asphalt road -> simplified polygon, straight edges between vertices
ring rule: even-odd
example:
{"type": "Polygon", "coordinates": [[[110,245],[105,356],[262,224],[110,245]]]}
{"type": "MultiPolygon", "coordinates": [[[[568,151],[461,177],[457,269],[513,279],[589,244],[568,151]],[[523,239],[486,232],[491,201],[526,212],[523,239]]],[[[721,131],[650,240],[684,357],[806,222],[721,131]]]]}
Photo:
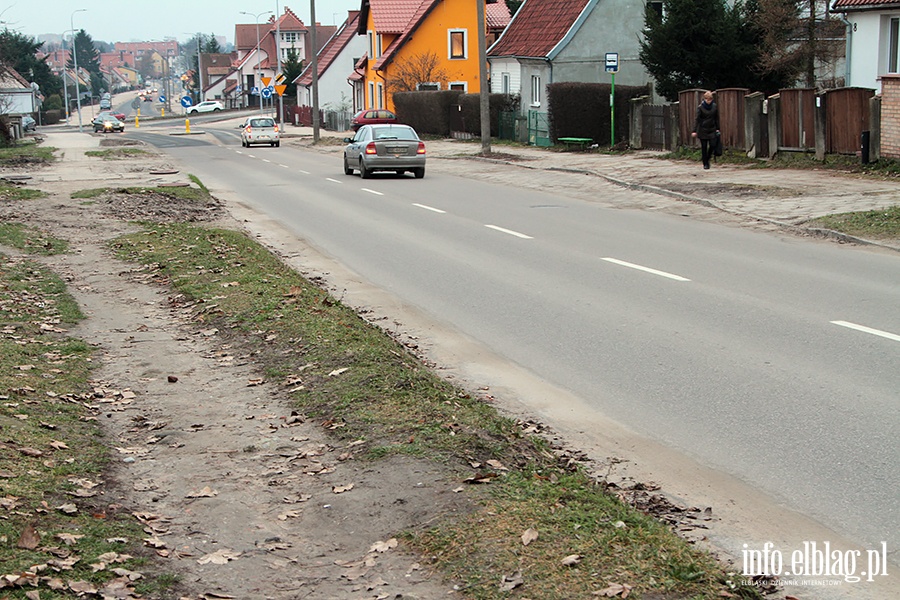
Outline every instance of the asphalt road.
{"type": "MultiPolygon", "coordinates": [[[[225,188],[380,288],[486,345],[499,355],[582,399],[604,415],[709,467],[723,471],[867,547],[900,548],[900,444],[900,260],[895,256],[757,232],[649,212],[612,210],[554,194],[552,190],[509,188],[443,174],[433,160],[424,180],[383,176],[368,180],[343,175],[339,158],[290,147],[241,149],[236,133],[222,128],[203,137],[139,135],[171,153],[211,188],[225,188]]],[[[639,193],[608,186],[606,197],[639,193]]]]}

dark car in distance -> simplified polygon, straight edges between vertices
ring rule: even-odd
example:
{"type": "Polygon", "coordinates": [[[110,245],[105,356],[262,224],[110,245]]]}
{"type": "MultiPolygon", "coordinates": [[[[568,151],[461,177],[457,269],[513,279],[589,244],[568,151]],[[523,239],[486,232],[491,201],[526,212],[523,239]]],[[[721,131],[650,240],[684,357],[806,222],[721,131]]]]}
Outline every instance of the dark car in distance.
{"type": "Polygon", "coordinates": [[[125,124],[110,113],[101,113],[92,121],[93,131],[96,133],[100,132],[104,133],[113,132],[124,132],[125,124]]]}
{"type": "Polygon", "coordinates": [[[357,169],[363,179],[368,179],[374,171],[391,171],[400,176],[409,170],[418,178],[423,178],[425,174],[426,152],[425,144],[418,136],[414,129],[407,125],[378,124],[374,125],[363,125],[352,138],[345,138],[346,145],[343,155],[344,174],[351,175],[357,169]]]}
{"type": "Polygon", "coordinates": [[[396,115],[390,111],[382,109],[370,109],[357,112],[351,119],[350,127],[353,131],[357,131],[361,126],[371,124],[391,124],[398,123],[396,115]]]}

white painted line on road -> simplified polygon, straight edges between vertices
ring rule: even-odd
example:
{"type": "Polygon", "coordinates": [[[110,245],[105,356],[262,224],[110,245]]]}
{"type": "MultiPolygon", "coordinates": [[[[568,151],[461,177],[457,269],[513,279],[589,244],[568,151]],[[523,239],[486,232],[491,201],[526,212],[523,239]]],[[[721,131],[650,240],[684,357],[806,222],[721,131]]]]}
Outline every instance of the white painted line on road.
{"type": "Polygon", "coordinates": [[[886,338],[891,340],[900,342],[900,335],[895,334],[875,329],[853,323],[837,320],[839,321],[831,321],[831,323],[840,326],[866,333],[886,338]]]}
{"type": "Polygon", "coordinates": [[[271,161],[267,159],[263,159],[262,158],[263,162],[267,163],[271,163],[271,161]]]}
{"type": "Polygon", "coordinates": [[[340,184],[342,184],[342,182],[338,180],[331,178],[326,178],[326,180],[332,182],[340,184]]]}
{"type": "Polygon", "coordinates": [[[309,174],[311,173],[303,170],[299,170],[298,168],[297,172],[304,174],[310,175],[309,174]]]}
{"type": "Polygon", "coordinates": [[[652,274],[672,279],[677,281],[688,282],[691,280],[680,276],[665,272],[620,260],[613,258],[606,257],[601,259],[614,264],[642,271],[652,274]]]}
{"type": "Polygon", "coordinates": [[[485,227],[504,233],[518,237],[524,239],[532,239],[534,238],[528,235],[494,225],[486,224],[485,227]]]}
{"type": "Polygon", "coordinates": [[[284,168],[291,168],[287,165],[281,164],[277,165],[284,168]]]}
{"type": "Polygon", "coordinates": [[[417,203],[413,203],[413,207],[414,206],[421,208],[438,213],[442,214],[446,214],[446,211],[425,205],[417,203]]]}
{"type": "Polygon", "coordinates": [[[251,154],[247,154],[248,157],[253,158],[254,158],[255,160],[256,156],[251,154]]]}
{"type": "Polygon", "coordinates": [[[365,188],[361,188],[362,191],[370,193],[376,195],[381,196],[385,195],[382,193],[371,189],[365,188]]]}

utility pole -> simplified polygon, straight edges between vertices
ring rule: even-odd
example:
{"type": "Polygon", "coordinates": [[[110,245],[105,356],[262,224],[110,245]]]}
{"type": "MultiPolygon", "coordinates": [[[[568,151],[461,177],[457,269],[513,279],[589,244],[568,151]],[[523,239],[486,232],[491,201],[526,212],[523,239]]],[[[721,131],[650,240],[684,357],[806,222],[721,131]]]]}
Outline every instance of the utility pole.
{"type": "Polygon", "coordinates": [[[70,17],[70,24],[73,35],[73,59],[75,75],[76,95],[76,99],[78,114],[79,128],[79,132],[83,132],[81,109],[80,95],[79,78],[77,60],[77,47],[75,42],[76,38],[74,27],[74,14],[81,12],[86,12],[86,9],[76,9],[70,17]]]}
{"type": "Polygon", "coordinates": [[[317,52],[317,38],[315,8],[315,0],[310,0],[311,10],[311,44],[312,66],[312,99],[313,105],[312,109],[313,139],[313,143],[318,143],[320,137],[320,133],[319,129],[320,125],[319,121],[318,92],[317,52]]]}
{"type": "MultiPolygon", "coordinates": [[[[276,11],[275,15],[276,23],[276,44],[277,68],[274,79],[274,83],[278,85],[277,79],[282,70],[280,40],[280,9],[278,0],[276,0],[276,11]]],[[[278,93],[278,97],[279,108],[277,122],[280,126],[282,123],[284,111],[283,110],[283,95],[278,93]]]]}
{"type": "Polygon", "coordinates": [[[490,109],[489,104],[490,92],[488,81],[486,55],[485,0],[477,0],[477,24],[479,71],[479,87],[482,155],[491,155],[490,118],[490,109]]]}

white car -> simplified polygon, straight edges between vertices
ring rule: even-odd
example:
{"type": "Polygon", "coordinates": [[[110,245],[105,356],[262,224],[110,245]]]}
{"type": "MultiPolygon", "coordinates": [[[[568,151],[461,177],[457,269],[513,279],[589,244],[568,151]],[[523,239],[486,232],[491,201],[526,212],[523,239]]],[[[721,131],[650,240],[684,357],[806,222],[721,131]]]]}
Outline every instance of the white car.
{"type": "Polygon", "coordinates": [[[216,112],[224,110],[224,106],[219,101],[205,101],[187,108],[187,114],[211,112],[216,112]]]}
{"type": "Polygon", "coordinates": [[[280,147],[280,134],[279,127],[274,118],[268,117],[253,116],[248,118],[238,127],[241,128],[241,139],[243,147],[249,147],[255,144],[268,144],[274,147],[280,147]]]}

